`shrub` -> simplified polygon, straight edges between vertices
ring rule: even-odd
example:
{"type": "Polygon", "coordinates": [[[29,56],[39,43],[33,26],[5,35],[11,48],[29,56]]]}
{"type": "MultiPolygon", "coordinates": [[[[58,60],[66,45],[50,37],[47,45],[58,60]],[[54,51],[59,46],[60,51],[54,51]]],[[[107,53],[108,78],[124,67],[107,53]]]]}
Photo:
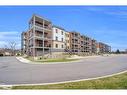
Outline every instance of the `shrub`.
{"type": "Polygon", "coordinates": [[[0,54],[0,56],[3,56],[3,54],[0,54]]]}

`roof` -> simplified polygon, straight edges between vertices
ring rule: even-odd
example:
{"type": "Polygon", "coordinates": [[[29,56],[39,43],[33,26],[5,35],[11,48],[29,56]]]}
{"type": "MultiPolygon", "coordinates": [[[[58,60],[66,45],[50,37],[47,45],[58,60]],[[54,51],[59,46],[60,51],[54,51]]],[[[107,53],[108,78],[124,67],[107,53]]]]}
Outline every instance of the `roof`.
{"type": "Polygon", "coordinates": [[[60,29],[66,31],[65,29],[59,26],[54,25],[51,27],[55,27],[60,29]]]}

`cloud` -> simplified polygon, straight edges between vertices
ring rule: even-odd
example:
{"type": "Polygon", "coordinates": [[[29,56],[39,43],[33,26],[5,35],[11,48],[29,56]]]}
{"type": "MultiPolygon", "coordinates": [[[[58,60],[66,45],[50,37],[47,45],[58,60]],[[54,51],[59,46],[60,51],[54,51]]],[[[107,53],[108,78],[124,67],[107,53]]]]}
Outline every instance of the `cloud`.
{"type": "Polygon", "coordinates": [[[7,42],[5,41],[0,41],[0,46],[3,46],[7,44],[7,42]]]}
{"type": "Polygon", "coordinates": [[[127,37],[127,32],[126,31],[118,30],[102,29],[104,30],[98,30],[94,31],[94,38],[98,39],[96,40],[99,41],[109,44],[111,47],[112,45],[112,50],[120,49],[121,50],[125,50],[127,47],[127,41],[126,43],[127,37]]]}
{"type": "Polygon", "coordinates": [[[86,7],[86,9],[92,12],[103,13],[103,14],[115,16],[121,18],[127,18],[127,7],[121,7],[115,6],[117,7],[111,6],[92,6],[94,7],[90,6],[92,7],[86,7]]]}
{"type": "Polygon", "coordinates": [[[112,46],[112,50],[115,51],[118,49],[124,51],[126,48],[127,50],[127,44],[123,44],[117,43],[113,42],[115,43],[108,43],[112,46]]]}
{"type": "Polygon", "coordinates": [[[11,42],[16,42],[17,45],[16,48],[20,48],[21,39],[20,38],[21,33],[14,31],[10,31],[6,32],[0,32],[0,48],[6,47],[4,46],[7,45],[11,42]]]}

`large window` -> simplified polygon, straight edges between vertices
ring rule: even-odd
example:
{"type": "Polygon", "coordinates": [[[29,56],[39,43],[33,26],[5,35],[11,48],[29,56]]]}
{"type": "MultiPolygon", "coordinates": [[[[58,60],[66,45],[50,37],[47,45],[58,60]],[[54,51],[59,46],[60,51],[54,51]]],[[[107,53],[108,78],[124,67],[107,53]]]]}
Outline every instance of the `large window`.
{"type": "Polygon", "coordinates": [[[63,35],[63,31],[61,31],[62,36],[63,35]]]}
{"type": "Polygon", "coordinates": [[[58,48],[58,44],[56,44],[55,47],[58,48]]]}
{"type": "Polygon", "coordinates": [[[63,42],[63,38],[61,38],[62,43],[63,42]]]}
{"type": "Polygon", "coordinates": [[[58,29],[56,29],[56,33],[58,33],[58,29]]]}
{"type": "Polygon", "coordinates": [[[64,48],[63,44],[62,43],[61,48],[64,48]]]}
{"type": "Polygon", "coordinates": [[[56,41],[58,41],[58,37],[56,35],[56,41]]]}

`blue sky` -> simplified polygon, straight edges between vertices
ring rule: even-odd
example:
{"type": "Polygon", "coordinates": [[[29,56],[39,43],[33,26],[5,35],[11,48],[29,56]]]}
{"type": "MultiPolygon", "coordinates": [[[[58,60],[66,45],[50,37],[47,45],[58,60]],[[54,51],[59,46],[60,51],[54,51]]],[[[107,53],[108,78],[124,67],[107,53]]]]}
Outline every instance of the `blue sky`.
{"type": "Polygon", "coordinates": [[[3,47],[9,43],[9,42],[14,41],[17,43],[17,48],[20,48],[21,38],[21,33],[22,31],[26,31],[28,28],[28,22],[31,17],[34,13],[44,17],[52,21],[53,23],[54,24],[60,26],[64,28],[68,31],[72,31],[74,30],[81,33],[82,34],[89,36],[97,40],[98,41],[106,43],[112,46],[113,51],[114,50],[118,49],[123,50],[127,48],[127,7],[125,6],[0,6],[0,47],[3,47]]]}

